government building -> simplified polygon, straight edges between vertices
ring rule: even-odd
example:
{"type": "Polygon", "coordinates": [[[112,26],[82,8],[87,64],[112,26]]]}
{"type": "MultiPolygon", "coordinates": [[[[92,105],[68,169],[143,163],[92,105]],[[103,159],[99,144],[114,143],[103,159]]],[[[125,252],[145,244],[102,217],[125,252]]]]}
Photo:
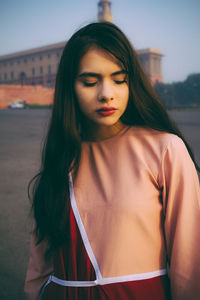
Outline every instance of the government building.
{"type": "MultiPolygon", "coordinates": [[[[66,42],[62,42],[37,48],[2,56],[0,56],[0,84],[33,85],[41,85],[47,87],[54,87],[58,65],[66,42]]],[[[162,72],[161,67],[162,61],[162,54],[160,50],[150,48],[146,49],[136,50],[142,65],[151,80],[152,84],[158,82],[162,82],[162,72]]],[[[100,22],[105,21],[112,22],[111,3],[109,0],[100,0],[98,4],[98,21],[100,22]]]]}

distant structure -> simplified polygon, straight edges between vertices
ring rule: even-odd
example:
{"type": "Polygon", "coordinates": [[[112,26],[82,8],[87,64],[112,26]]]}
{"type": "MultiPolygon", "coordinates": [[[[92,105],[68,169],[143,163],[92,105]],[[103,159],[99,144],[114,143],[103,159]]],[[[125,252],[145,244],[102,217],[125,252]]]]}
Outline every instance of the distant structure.
{"type": "Polygon", "coordinates": [[[137,50],[137,53],[139,57],[141,63],[145,71],[149,77],[153,85],[157,82],[161,82],[163,81],[162,74],[162,58],[163,56],[161,51],[156,49],[150,48],[146,49],[143,49],[137,50]]]}
{"type": "MultiPolygon", "coordinates": [[[[59,60],[64,48],[66,42],[62,42],[20,52],[2,56],[0,56],[0,84],[34,85],[41,85],[47,87],[54,87],[59,60]]],[[[162,54],[160,50],[149,48],[147,49],[142,49],[137,51],[140,60],[143,67],[150,79],[153,85],[157,82],[162,82],[162,54]]],[[[98,5],[98,22],[107,21],[112,22],[111,2],[108,0],[99,0],[98,5]]]]}
{"type": "Polygon", "coordinates": [[[111,6],[111,2],[108,0],[100,0],[98,4],[98,21],[101,22],[105,21],[110,22],[112,22],[112,17],[111,6]]]}
{"type": "Polygon", "coordinates": [[[56,75],[61,55],[65,46],[66,42],[62,42],[60,43],[53,44],[46,46],[37,48],[15,53],[8,55],[0,56],[0,84],[34,85],[41,85],[47,87],[53,87],[55,84],[56,75]]]}

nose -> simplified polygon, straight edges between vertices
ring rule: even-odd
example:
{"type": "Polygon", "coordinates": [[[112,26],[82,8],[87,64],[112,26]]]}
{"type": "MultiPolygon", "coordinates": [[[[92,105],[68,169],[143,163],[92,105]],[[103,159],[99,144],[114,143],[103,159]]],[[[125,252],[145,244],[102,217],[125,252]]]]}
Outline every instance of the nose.
{"type": "Polygon", "coordinates": [[[103,102],[109,102],[109,101],[114,99],[114,95],[113,88],[111,84],[111,83],[104,81],[104,83],[103,81],[99,87],[98,97],[98,101],[103,102]]]}

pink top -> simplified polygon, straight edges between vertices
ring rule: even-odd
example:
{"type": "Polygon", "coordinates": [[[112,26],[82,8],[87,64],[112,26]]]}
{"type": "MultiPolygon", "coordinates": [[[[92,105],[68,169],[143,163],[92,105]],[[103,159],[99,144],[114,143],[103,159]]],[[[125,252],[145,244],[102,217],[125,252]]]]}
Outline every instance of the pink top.
{"type": "MultiPolygon", "coordinates": [[[[82,154],[78,172],[73,185],[71,182],[71,203],[74,215],[87,253],[95,271],[97,281],[100,285],[117,283],[123,281],[132,281],[139,278],[150,278],[151,274],[163,275],[168,263],[171,288],[172,300],[187,300],[200,298],[200,252],[198,248],[200,240],[200,194],[198,177],[193,163],[182,140],[175,135],[138,127],[127,127],[116,136],[100,142],[83,142],[82,147],[82,154]]],[[[53,261],[45,262],[43,257],[45,242],[36,247],[32,236],[31,255],[27,275],[25,290],[30,299],[37,299],[42,286],[47,281],[49,274],[54,272],[53,261]]]]}

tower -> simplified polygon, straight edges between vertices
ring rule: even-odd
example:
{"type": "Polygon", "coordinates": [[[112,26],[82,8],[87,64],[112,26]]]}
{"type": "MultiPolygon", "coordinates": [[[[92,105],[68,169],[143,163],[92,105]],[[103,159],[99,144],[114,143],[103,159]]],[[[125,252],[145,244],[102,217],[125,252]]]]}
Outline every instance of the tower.
{"type": "Polygon", "coordinates": [[[108,22],[112,22],[112,17],[111,6],[111,2],[108,0],[99,0],[98,7],[98,21],[101,22],[107,21],[108,22]]]}
{"type": "Polygon", "coordinates": [[[153,85],[157,82],[162,82],[162,58],[163,56],[160,50],[155,49],[151,48],[147,48],[149,49],[143,49],[137,50],[137,53],[139,57],[141,63],[143,67],[150,79],[153,85]]]}

